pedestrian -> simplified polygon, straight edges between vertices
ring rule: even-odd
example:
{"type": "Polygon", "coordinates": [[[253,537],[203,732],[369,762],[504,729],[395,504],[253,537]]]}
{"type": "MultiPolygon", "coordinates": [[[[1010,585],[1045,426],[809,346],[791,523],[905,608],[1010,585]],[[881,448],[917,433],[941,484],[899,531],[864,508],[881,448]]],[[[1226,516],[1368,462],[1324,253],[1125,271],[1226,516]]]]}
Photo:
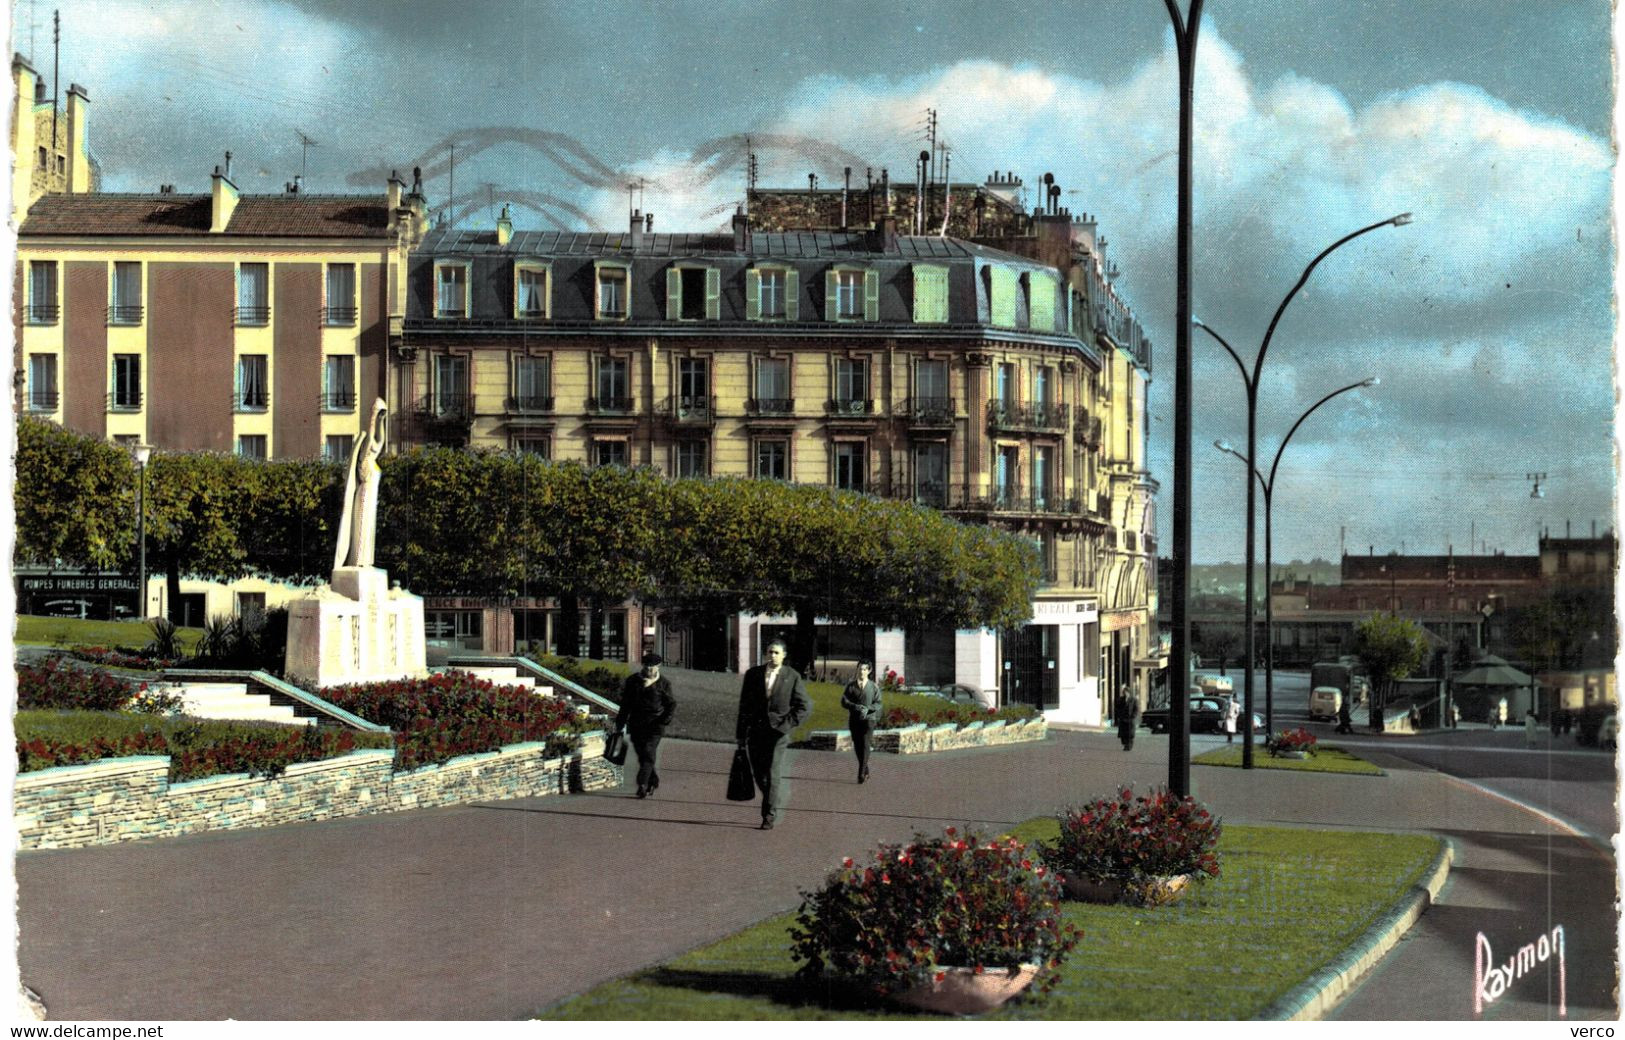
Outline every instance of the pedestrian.
{"type": "Polygon", "coordinates": [[[840,704],[848,710],[848,725],[858,763],[858,783],[865,783],[868,777],[871,735],[879,719],[882,703],[882,695],[879,687],[871,678],[874,669],[869,661],[859,661],[857,668],[857,677],[846,684],[840,704]]]}
{"type": "Polygon", "coordinates": [[[1566,737],[1570,734],[1575,723],[1576,713],[1573,711],[1564,709],[1563,714],[1562,729],[1562,735],[1566,737]]]}
{"type": "Polygon", "coordinates": [[[791,733],[810,713],[812,707],[801,674],[784,664],[787,649],[783,640],[773,640],[766,649],[766,663],[747,670],[743,680],[736,726],[737,745],[748,752],[754,779],[763,796],[760,830],[772,830],[788,800],[788,786],[783,776],[787,747],[791,733]]]}
{"type": "Polygon", "coordinates": [[[1558,738],[1561,734],[1563,726],[1562,721],[1563,711],[1560,709],[1553,709],[1550,716],[1550,726],[1551,734],[1554,739],[1558,738]]]}
{"type": "Polygon", "coordinates": [[[1240,705],[1236,698],[1232,696],[1227,699],[1223,721],[1223,727],[1226,733],[1228,743],[1233,743],[1237,731],[1240,712],[1240,705]]]}
{"type": "Polygon", "coordinates": [[[1353,734],[1351,695],[1347,694],[1339,694],[1337,713],[1339,722],[1335,732],[1339,734],[1353,734]]]}
{"type": "Polygon", "coordinates": [[[676,704],[669,679],[661,676],[660,669],[664,658],[650,651],[642,657],[642,670],[627,677],[622,686],[620,708],[615,722],[617,729],[626,729],[638,761],[636,797],[641,799],[653,795],[659,784],[656,762],[661,739],[675,712],[676,704]]]}
{"type": "Polygon", "coordinates": [[[1124,685],[1120,687],[1114,709],[1114,713],[1119,738],[1125,751],[1131,750],[1134,742],[1140,713],[1138,699],[1132,695],[1128,686],[1124,685]]]}
{"type": "Polygon", "coordinates": [[[1538,720],[1535,712],[1532,708],[1527,710],[1524,722],[1524,730],[1526,747],[1531,748],[1536,747],[1537,737],[1538,720]]]}

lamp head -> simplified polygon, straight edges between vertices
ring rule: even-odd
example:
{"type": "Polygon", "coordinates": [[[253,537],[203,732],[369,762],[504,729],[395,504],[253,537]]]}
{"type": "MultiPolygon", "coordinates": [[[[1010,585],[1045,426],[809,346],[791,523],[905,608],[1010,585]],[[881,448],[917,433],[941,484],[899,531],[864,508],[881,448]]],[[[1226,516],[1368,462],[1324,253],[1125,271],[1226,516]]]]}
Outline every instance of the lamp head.
{"type": "Polygon", "coordinates": [[[1190,319],[1193,326],[1205,328],[1205,324],[1193,314],[1190,319]]]}
{"type": "Polygon", "coordinates": [[[1234,451],[1233,447],[1228,442],[1221,440],[1216,440],[1214,443],[1214,447],[1221,451],[1228,452],[1234,451]]]}
{"type": "Polygon", "coordinates": [[[1380,377],[1372,377],[1359,384],[1364,387],[1374,387],[1380,385],[1380,377]]]}
{"type": "Polygon", "coordinates": [[[151,445],[145,444],[135,444],[132,449],[135,460],[138,466],[143,467],[148,463],[153,449],[151,445]]]}
{"type": "Polygon", "coordinates": [[[1390,221],[1392,225],[1397,227],[1409,224],[1413,222],[1413,215],[1408,212],[1394,216],[1390,221]]]}

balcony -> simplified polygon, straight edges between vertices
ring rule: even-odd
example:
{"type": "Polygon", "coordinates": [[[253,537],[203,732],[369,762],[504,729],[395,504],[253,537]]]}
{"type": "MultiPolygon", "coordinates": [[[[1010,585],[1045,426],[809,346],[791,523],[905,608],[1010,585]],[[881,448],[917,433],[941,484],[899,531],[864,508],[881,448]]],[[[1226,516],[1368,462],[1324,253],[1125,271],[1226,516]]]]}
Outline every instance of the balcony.
{"type": "Polygon", "coordinates": [[[328,326],[355,326],[357,318],[357,309],[353,307],[328,306],[323,308],[323,323],[328,326]]]}
{"type": "Polygon", "coordinates": [[[995,398],[988,403],[988,424],[993,429],[1011,431],[1037,431],[1054,432],[1065,430],[1066,416],[1063,408],[1052,403],[1021,404],[995,398]]]}
{"type": "Polygon", "coordinates": [[[453,392],[443,392],[424,396],[415,402],[413,413],[419,421],[428,424],[442,424],[467,425],[471,423],[475,413],[475,399],[473,395],[453,392]]]}
{"type": "Polygon", "coordinates": [[[59,306],[55,304],[30,304],[26,310],[26,323],[32,325],[54,325],[58,323],[60,312],[59,306]]]}
{"type": "Polygon", "coordinates": [[[140,325],[143,319],[143,309],[141,305],[116,304],[109,306],[107,313],[107,324],[112,325],[140,325]]]}
{"type": "Polygon", "coordinates": [[[1082,511],[1082,500],[1074,495],[1070,497],[1051,492],[1035,492],[1019,485],[1008,486],[960,484],[947,486],[947,504],[944,508],[953,511],[1030,515],[1035,516],[1075,516],[1082,511]]]}
{"type": "Polygon", "coordinates": [[[627,396],[603,396],[589,398],[587,402],[588,410],[596,414],[623,414],[630,413],[633,409],[633,403],[631,398],[627,396]]]}
{"type": "Polygon", "coordinates": [[[115,391],[107,395],[107,411],[112,412],[133,412],[141,410],[143,397],[139,390],[125,390],[123,391],[115,391]]]}
{"type": "Polygon", "coordinates": [[[713,425],[715,421],[714,402],[708,395],[678,395],[668,399],[664,410],[669,425],[683,428],[713,425]]]}
{"type": "Polygon", "coordinates": [[[46,413],[55,412],[58,408],[60,396],[56,390],[31,390],[24,396],[24,407],[27,412],[46,413]]]}
{"type": "Polygon", "coordinates": [[[238,326],[263,326],[269,324],[271,311],[269,306],[263,305],[256,306],[238,306],[234,312],[234,323],[238,326]]]}
{"type": "Polygon", "coordinates": [[[826,401],[826,413],[833,417],[872,417],[877,415],[873,399],[841,398],[836,398],[826,401]]]}
{"type": "Polygon", "coordinates": [[[1081,406],[1075,406],[1073,410],[1073,433],[1075,441],[1081,444],[1092,445],[1099,443],[1102,426],[1102,421],[1098,418],[1091,417],[1088,408],[1081,406]]]}
{"type": "Polygon", "coordinates": [[[542,396],[531,394],[508,397],[507,402],[507,410],[512,413],[528,414],[551,413],[554,409],[554,398],[550,396],[542,396]]]}
{"type": "Polygon", "coordinates": [[[752,416],[783,418],[793,417],[795,410],[795,400],[791,398],[751,398],[746,401],[746,412],[752,416]]]}
{"type": "Polygon", "coordinates": [[[319,404],[322,411],[330,413],[346,413],[355,411],[357,402],[356,394],[350,390],[324,392],[319,395],[319,404]]]}
{"type": "Polygon", "coordinates": [[[912,397],[904,400],[901,412],[912,428],[935,428],[950,427],[954,423],[956,412],[956,402],[953,398],[941,397],[912,397]]]}
{"type": "Polygon", "coordinates": [[[264,391],[257,391],[243,392],[239,391],[232,395],[232,411],[239,413],[257,413],[266,411],[269,407],[269,393],[264,391]]]}

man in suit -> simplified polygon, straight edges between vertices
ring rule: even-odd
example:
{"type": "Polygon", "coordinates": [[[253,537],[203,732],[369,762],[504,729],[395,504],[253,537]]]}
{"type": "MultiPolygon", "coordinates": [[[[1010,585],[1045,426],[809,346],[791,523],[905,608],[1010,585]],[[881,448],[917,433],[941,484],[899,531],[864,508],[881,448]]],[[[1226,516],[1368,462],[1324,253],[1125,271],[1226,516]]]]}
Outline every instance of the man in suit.
{"type": "Polygon", "coordinates": [[[788,788],[783,771],[790,734],[810,714],[812,706],[801,675],[785,664],[786,644],[776,639],[766,648],[767,663],[747,670],[743,679],[736,728],[738,747],[747,749],[756,785],[763,794],[761,830],[772,830],[788,799],[788,788]]]}
{"type": "Polygon", "coordinates": [[[627,728],[638,763],[636,798],[652,796],[659,784],[656,762],[659,746],[665,730],[675,712],[676,705],[669,680],[660,675],[661,655],[651,652],[644,655],[642,672],[628,676],[623,685],[620,709],[616,721],[616,729],[627,728]]]}

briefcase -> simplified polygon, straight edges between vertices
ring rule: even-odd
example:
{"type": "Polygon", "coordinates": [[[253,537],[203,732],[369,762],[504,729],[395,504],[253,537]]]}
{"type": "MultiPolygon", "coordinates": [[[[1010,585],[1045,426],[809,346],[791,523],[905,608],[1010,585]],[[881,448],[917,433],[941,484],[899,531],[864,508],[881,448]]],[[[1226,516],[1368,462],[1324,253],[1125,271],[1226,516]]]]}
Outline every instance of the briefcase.
{"type": "Polygon", "coordinates": [[[619,766],[624,764],[628,753],[629,742],[625,730],[617,730],[606,739],[603,756],[608,761],[615,765],[619,766]]]}
{"type": "Polygon", "coordinates": [[[738,748],[735,752],[730,771],[727,792],[727,799],[735,801],[749,801],[755,798],[756,789],[748,752],[743,748],[738,748]]]}

